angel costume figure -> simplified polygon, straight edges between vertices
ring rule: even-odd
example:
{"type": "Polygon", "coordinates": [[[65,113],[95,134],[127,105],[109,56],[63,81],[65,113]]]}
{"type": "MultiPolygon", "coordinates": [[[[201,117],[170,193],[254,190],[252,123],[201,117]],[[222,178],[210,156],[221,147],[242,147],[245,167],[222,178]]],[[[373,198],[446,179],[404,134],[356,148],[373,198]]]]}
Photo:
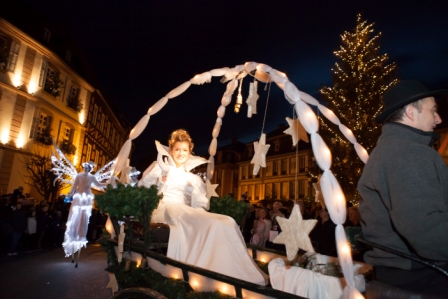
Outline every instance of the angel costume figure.
{"type": "Polygon", "coordinates": [[[89,219],[91,215],[92,207],[92,203],[94,196],[91,191],[91,186],[92,184],[99,188],[103,188],[108,184],[104,183],[100,183],[97,179],[96,176],[89,173],[95,168],[95,163],[91,161],[82,164],[84,172],[77,174],[71,189],[67,197],[73,196],[73,201],[72,201],[66,226],[67,226],[64,237],[63,247],[65,251],[66,256],[72,255],[83,247],[86,247],[87,241],[86,236],[88,227],[89,219]]]}
{"type": "Polygon", "coordinates": [[[209,200],[206,196],[206,187],[200,176],[188,172],[193,168],[208,161],[191,155],[193,145],[190,135],[184,130],[177,130],[172,133],[169,142],[169,149],[156,142],[158,153],[158,161],[153,163],[144,173],[138,185],[148,187],[155,184],[163,195],[158,207],[153,213],[151,221],[168,224],[170,228],[170,232],[167,256],[173,259],[243,280],[262,285],[266,284],[267,277],[257,266],[248,253],[243,238],[237,225],[231,217],[207,212],[209,208],[209,200]],[[169,164],[163,163],[162,156],[168,156],[169,164]]]}

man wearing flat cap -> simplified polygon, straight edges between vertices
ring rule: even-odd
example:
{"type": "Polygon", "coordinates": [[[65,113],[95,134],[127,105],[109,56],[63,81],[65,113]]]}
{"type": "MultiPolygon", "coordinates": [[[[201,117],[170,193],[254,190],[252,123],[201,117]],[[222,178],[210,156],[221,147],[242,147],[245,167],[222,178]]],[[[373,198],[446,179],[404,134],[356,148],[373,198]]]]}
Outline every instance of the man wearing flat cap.
{"type": "MultiPolygon", "coordinates": [[[[382,132],[376,147],[372,152],[358,183],[358,188],[362,198],[359,207],[363,237],[367,240],[407,254],[432,261],[447,271],[448,267],[448,167],[441,156],[431,146],[436,137],[433,129],[442,121],[437,111],[436,97],[448,95],[448,90],[430,91],[418,81],[410,80],[400,82],[386,91],[383,97],[384,110],[374,119],[378,123],[383,123],[382,132]]],[[[365,262],[374,265],[376,280],[410,291],[447,298],[448,294],[448,278],[431,268],[405,258],[375,248],[364,255],[365,262]]]]}

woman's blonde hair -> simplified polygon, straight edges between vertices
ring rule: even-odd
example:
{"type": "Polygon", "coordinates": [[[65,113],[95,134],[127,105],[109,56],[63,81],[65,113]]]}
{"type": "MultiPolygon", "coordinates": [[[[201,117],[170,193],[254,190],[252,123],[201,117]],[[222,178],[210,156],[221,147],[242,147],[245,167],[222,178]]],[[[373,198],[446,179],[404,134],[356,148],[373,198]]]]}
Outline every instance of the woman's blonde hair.
{"type": "Polygon", "coordinates": [[[194,144],[192,141],[192,139],[187,131],[183,129],[179,129],[174,131],[171,133],[171,136],[168,142],[169,144],[169,148],[172,149],[172,148],[176,142],[188,142],[190,152],[192,152],[194,145],[194,144]]]}

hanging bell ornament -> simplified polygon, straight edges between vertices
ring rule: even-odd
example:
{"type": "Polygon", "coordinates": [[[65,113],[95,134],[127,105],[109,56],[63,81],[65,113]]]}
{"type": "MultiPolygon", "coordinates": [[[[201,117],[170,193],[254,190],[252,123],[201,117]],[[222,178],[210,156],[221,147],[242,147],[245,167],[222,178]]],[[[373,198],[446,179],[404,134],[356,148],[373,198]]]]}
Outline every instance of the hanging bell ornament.
{"type": "Polygon", "coordinates": [[[236,113],[239,113],[241,105],[243,104],[243,98],[241,92],[242,85],[242,81],[243,79],[241,77],[239,85],[237,98],[236,103],[234,109],[235,114],[236,113]]]}

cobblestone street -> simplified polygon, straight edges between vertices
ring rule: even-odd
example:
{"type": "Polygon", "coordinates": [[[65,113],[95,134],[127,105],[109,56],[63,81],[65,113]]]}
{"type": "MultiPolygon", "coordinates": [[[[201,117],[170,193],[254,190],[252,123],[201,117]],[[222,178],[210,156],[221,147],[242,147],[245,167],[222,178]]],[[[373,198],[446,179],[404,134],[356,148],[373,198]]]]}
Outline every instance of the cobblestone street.
{"type": "Polygon", "coordinates": [[[102,249],[99,244],[91,244],[82,250],[79,264],[77,269],[71,262],[71,258],[65,258],[63,248],[47,248],[40,251],[20,254],[12,257],[8,256],[4,256],[0,258],[0,296],[3,299],[39,299],[43,298],[50,299],[70,299],[74,298],[105,299],[112,296],[112,292],[110,288],[106,288],[109,280],[107,272],[104,270],[107,266],[107,261],[106,254],[102,249]]]}

